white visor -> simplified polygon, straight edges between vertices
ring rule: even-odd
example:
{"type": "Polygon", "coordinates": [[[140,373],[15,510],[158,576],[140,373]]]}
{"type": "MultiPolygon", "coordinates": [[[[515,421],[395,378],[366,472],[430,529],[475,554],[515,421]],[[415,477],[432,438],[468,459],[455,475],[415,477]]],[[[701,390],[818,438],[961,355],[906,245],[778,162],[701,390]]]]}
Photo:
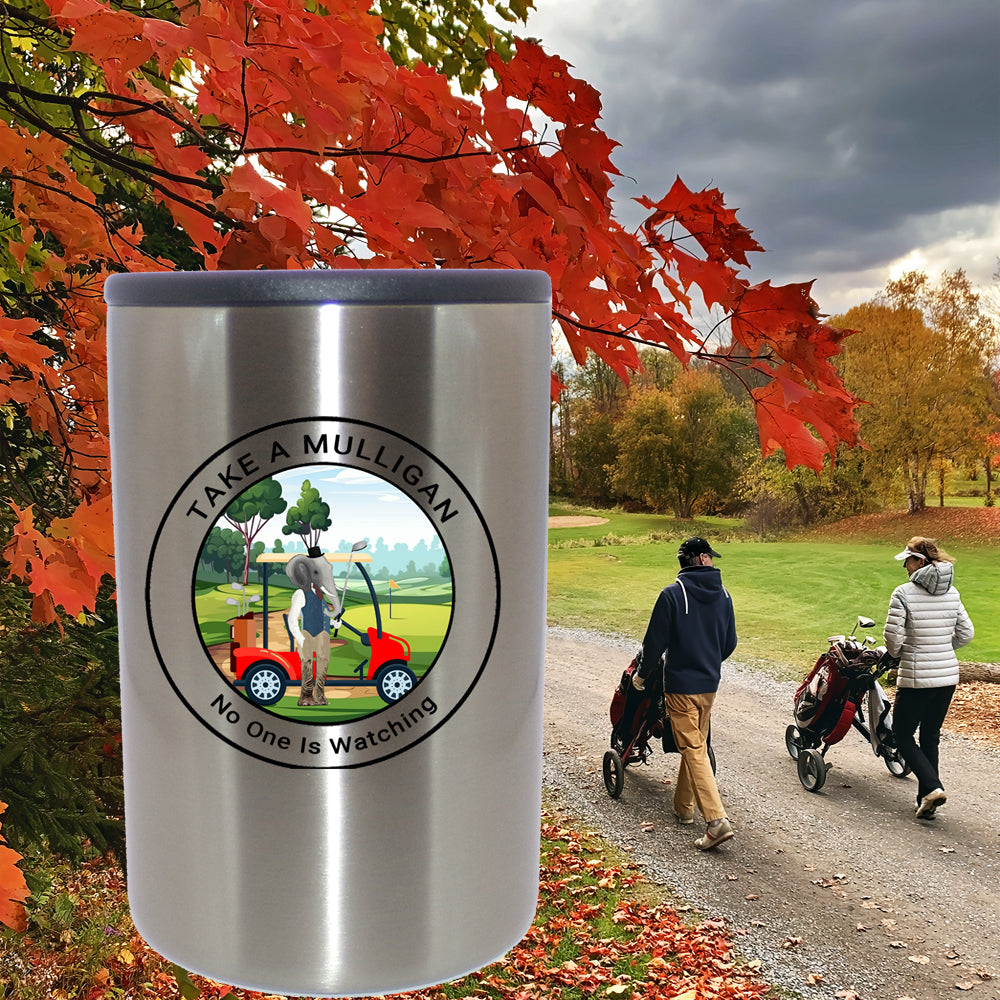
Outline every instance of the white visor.
{"type": "Polygon", "coordinates": [[[904,561],[911,557],[915,557],[927,562],[927,557],[918,552],[914,552],[908,548],[894,556],[895,560],[900,561],[904,561]]]}

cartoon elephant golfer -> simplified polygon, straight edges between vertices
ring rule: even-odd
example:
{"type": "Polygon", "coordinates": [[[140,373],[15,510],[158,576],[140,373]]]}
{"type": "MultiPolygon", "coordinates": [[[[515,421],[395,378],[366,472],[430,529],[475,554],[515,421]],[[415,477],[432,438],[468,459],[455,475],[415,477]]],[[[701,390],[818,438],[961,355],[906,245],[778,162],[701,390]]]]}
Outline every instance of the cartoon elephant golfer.
{"type": "Polygon", "coordinates": [[[325,687],[331,649],[330,634],[325,618],[324,594],[333,606],[333,616],[338,622],[342,612],[342,604],[337,595],[331,565],[318,547],[310,547],[307,555],[297,554],[287,564],[286,573],[297,589],[292,598],[288,616],[289,627],[299,652],[302,674],[301,690],[298,705],[326,705],[325,687]]]}

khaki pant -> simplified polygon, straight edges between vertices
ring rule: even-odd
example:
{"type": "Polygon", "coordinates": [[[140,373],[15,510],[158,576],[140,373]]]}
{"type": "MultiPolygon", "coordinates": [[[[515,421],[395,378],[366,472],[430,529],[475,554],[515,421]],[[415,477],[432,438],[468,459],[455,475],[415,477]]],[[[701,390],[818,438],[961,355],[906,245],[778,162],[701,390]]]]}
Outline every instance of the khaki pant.
{"type": "Polygon", "coordinates": [[[324,705],[328,702],[325,697],[325,684],[329,666],[331,647],[329,632],[325,630],[320,635],[314,636],[307,632],[303,632],[303,641],[299,650],[302,673],[302,682],[298,705],[324,705]]]}
{"type": "Polygon", "coordinates": [[[674,812],[679,815],[691,815],[696,806],[707,823],[726,816],[707,752],[707,742],[710,725],[711,710],[715,697],[714,693],[701,694],[665,694],[664,702],[681,760],[674,796],[674,812]]]}

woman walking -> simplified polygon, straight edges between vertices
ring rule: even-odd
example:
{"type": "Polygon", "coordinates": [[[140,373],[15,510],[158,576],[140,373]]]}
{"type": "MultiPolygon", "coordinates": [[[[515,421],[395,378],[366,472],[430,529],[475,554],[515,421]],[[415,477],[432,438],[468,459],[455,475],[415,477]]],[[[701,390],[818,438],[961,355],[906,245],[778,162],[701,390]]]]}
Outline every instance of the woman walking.
{"type": "Polygon", "coordinates": [[[916,818],[931,819],[947,798],[938,770],[940,732],[959,678],[959,665],[954,651],[972,640],[974,633],[973,625],[952,582],[954,574],[953,559],[938,547],[936,540],[915,535],[895,558],[903,563],[910,580],[895,589],[891,597],[884,635],[889,654],[900,659],[892,727],[900,753],[918,780],[916,818]],[[919,746],[915,737],[919,727],[919,746]]]}

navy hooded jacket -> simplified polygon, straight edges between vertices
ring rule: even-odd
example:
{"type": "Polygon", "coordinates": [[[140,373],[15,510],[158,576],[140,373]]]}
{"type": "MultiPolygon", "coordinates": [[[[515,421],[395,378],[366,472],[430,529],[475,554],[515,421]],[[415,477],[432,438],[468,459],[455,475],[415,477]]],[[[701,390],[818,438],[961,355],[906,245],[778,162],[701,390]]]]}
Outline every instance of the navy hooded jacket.
{"type": "Polygon", "coordinates": [[[661,592],[654,607],[643,643],[641,676],[652,676],[665,652],[663,679],[665,693],[682,694],[715,693],[719,687],[722,662],[732,654],[737,644],[734,612],[731,597],[723,586],[719,569],[711,566],[682,567],[676,581],[661,592]]]}

